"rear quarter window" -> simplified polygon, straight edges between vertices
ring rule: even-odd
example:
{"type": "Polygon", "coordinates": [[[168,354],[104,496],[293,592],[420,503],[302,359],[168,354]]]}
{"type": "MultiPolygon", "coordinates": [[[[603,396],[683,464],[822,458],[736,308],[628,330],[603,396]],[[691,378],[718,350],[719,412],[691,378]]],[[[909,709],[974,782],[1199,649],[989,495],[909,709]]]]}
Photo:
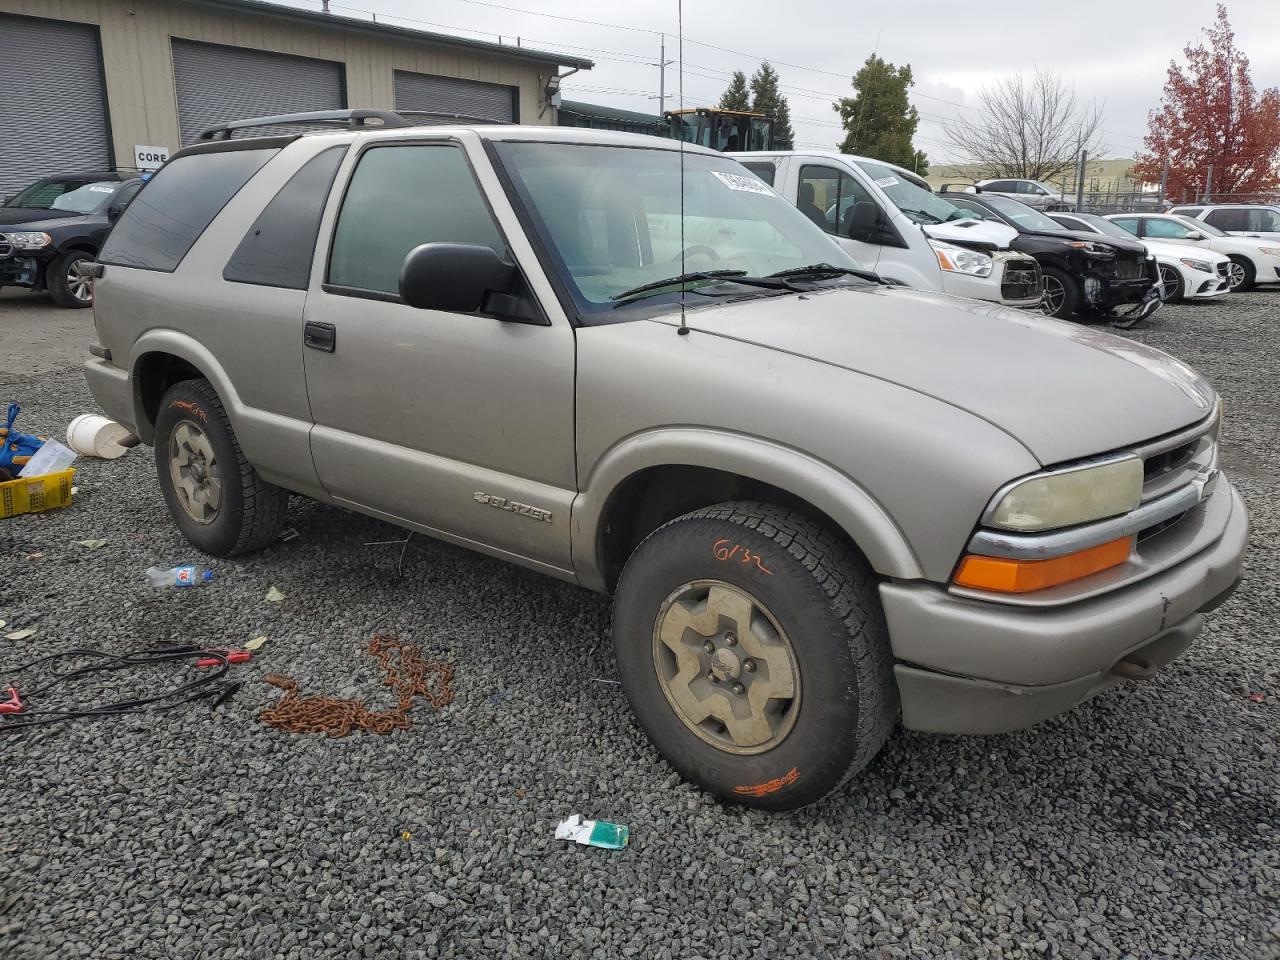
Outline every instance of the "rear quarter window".
{"type": "Polygon", "coordinates": [[[110,233],[99,257],[100,262],[167,272],[173,271],[219,212],[278,150],[265,148],[194,154],[171,160],[152,178],[129,205],[110,233]]]}

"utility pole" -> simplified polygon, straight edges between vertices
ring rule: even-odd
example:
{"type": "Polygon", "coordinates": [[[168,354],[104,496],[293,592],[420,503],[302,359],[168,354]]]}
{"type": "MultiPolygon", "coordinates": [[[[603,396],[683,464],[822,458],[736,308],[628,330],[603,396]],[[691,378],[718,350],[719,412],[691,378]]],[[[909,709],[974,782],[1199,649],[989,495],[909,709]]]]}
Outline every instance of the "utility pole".
{"type": "Polygon", "coordinates": [[[1084,186],[1084,182],[1088,152],[1082,149],[1080,152],[1079,168],[1077,176],[1076,191],[1076,212],[1081,212],[1083,208],[1084,186]]]}
{"type": "Polygon", "coordinates": [[[1203,200],[1206,204],[1211,202],[1211,198],[1213,183],[1214,164],[1208,164],[1203,200]]]}
{"type": "Polygon", "coordinates": [[[1167,188],[1169,169],[1169,162],[1166,157],[1163,164],[1157,200],[1158,205],[1163,205],[1167,194],[1167,188]]]}
{"type": "Polygon", "coordinates": [[[659,116],[665,112],[665,68],[675,62],[673,61],[667,61],[665,57],[665,34],[660,34],[660,54],[659,61],[655,64],[648,64],[651,66],[657,66],[660,72],[659,83],[659,116]]]}

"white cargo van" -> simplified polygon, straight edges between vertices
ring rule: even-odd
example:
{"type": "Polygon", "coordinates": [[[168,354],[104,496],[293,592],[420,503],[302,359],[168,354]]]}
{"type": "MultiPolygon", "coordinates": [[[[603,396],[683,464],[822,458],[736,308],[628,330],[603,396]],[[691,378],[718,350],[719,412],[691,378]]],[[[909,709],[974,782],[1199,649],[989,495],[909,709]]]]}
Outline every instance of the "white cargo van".
{"type": "Polygon", "coordinates": [[[1042,293],[1040,271],[1035,259],[1009,248],[1017,233],[1006,225],[975,219],[972,214],[933,194],[925,181],[905,169],[876,160],[821,150],[736,153],[731,154],[837,240],[863,267],[911,287],[1025,308],[1039,308],[1042,293]]]}

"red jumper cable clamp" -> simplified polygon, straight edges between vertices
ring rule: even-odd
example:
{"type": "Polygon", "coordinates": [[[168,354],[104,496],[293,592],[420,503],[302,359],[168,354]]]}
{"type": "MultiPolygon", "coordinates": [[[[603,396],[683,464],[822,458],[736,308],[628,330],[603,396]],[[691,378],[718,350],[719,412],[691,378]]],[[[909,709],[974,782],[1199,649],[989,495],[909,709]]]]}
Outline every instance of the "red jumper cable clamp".
{"type": "Polygon", "coordinates": [[[8,701],[0,702],[0,714],[14,714],[21,713],[25,708],[16,687],[10,686],[8,690],[10,697],[8,701]]]}
{"type": "MultiPolygon", "coordinates": [[[[250,662],[253,656],[252,651],[246,650],[234,650],[210,649],[202,652],[220,654],[228,664],[238,664],[250,662]]],[[[196,660],[196,667],[201,668],[215,667],[222,664],[222,659],[218,657],[206,657],[196,660]]]]}

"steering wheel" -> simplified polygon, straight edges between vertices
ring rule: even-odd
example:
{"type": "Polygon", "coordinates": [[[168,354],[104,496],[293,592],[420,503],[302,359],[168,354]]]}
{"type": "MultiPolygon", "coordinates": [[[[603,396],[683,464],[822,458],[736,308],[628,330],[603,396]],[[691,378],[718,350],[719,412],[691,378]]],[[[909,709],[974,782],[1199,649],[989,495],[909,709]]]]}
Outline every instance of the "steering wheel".
{"type": "Polygon", "coordinates": [[[695,245],[685,249],[681,254],[672,258],[669,262],[674,263],[679,262],[683,259],[687,259],[697,255],[702,255],[716,261],[721,259],[717,252],[712,248],[706,245],[695,245]]]}

